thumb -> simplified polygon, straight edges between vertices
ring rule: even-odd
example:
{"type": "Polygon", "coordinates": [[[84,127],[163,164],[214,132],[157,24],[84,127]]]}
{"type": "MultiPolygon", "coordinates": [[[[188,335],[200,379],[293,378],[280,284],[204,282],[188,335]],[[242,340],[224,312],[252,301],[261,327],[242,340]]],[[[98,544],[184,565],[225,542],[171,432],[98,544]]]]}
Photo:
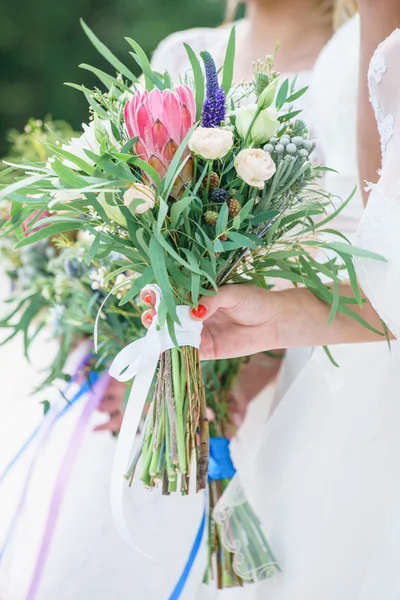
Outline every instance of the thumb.
{"type": "Polygon", "coordinates": [[[243,294],[242,290],[244,286],[242,285],[229,284],[220,288],[216,295],[210,296],[201,296],[197,309],[193,307],[190,312],[191,316],[194,320],[201,321],[206,320],[216,313],[220,309],[228,310],[233,309],[241,302],[243,294]]]}

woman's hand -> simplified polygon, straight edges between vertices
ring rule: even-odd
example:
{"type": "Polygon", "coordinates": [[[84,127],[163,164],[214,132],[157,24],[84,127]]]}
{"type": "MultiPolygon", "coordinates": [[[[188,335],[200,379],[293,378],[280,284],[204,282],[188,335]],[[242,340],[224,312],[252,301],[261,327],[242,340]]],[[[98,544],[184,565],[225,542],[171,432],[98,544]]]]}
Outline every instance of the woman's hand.
{"type": "MultiPolygon", "coordinates": [[[[243,284],[239,285],[228,285],[221,288],[217,295],[201,297],[198,309],[191,309],[192,319],[200,320],[204,323],[200,353],[203,360],[246,356],[268,349],[276,349],[277,329],[277,315],[279,311],[279,305],[276,294],[254,286],[243,284]]],[[[145,326],[149,327],[155,314],[155,293],[145,288],[140,295],[143,302],[151,308],[143,313],[142,321],[145,326]]]]}
{"type": "Polygon", "coordinates": [[[191,314],[193,319],[203,321],[202,341],[200,351],[202,359],[209,359],[230,358],[251,355],[269,349],[277,348],[279,303],[277,301],[277,294],[252,285],[240,284],[242,285],[228,285],[221,288],[217,295],[202,297],[197,310],[192,308],[191,314]]]}
{"type": "Polygon", "coordinates": [[[112,378],[98,408],[99,412],[108,413],[109,417],[106,422],[93,428],[95,432],[105,431],[118,432],[122,426],[123,414],[121,410],[123,403],[126,386],[125,384],[112,378]]]}

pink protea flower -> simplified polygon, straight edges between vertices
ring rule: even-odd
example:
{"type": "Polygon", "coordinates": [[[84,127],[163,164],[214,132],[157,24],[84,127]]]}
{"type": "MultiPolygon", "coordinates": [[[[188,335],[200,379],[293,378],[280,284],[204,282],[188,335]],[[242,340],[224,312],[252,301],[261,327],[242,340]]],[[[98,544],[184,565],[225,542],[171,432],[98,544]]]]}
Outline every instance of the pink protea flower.
{"type": "MultiPolygon", "coordinates": [[[[196,120],[196,109],[194,96],[192,91],[187,85],[175,87],[173,91],[168,89],[162,91],[155,89],[150,92],[144,91],[139,91],[126,103],[124,111],[124,118],[128,133],[131,138],[138,137],[138,142],[134,145],[137,155],[151,165],[163,179],[173,158],[179,146],[196,120]]],[[[190,157],[174,185],[173,196],[178,197],[185,184],[193,178],[193,161],[190,157]]],[[[190,153],[189,149],[186,149],[183,158],[187,157],[190,153]]]]}

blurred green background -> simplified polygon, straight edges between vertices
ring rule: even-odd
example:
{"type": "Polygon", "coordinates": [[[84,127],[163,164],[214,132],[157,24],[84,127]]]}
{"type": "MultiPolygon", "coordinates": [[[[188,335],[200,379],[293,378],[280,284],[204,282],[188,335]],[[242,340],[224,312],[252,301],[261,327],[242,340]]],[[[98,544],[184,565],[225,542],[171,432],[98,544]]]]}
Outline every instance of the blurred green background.
{"type": "MultiPolygon", "coordinates": [[[[6,153],[8,145],[6,137],[11,128],[21,131],[29,118],[42,119],[48,114],[54,119],[64,119],[76,129],[88,118],[87,103],[82,93],[62,85],[66,81],[86,84],[88,88],[98,83],[94,76],[78,67],[79,63],[88,63],[106,70],[110,68],[92,46],[80,27],[79,18],[83,18],[109,48],[125,62],[129,48],[123,36],[130,36],[139,42],[149,55],[160,41],[172,32],[196,26],[213,26],[222,22],[226,0],[18,0],[0,0],[0,157],[6,153]]],[[[132,58],[130,66],[134,70],[135,64],[132,58]]]]}

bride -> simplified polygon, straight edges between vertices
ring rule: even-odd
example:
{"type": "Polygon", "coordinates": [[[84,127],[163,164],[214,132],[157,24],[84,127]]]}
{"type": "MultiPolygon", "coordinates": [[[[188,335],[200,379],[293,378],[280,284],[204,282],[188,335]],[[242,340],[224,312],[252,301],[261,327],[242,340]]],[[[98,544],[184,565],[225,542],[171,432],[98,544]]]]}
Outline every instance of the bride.
{"type": "MultiPolygon", "coordinates": [[[[317,138],[320,161],[339,173],[327,173],[323,186],[326,190],[344,199],[350,195],[358,180],[356,153],[356,138],[357,78],[359,47],[359,20],[357,15],[350,18],[356,11],[356,0],[291,0],[285,3],[274,0],[246,0],[246,18],[236,22],[237,51],[235,60],[234,79],[238,84],[250,79],[253,61],[273,52],[278,39],[281,45],[274,64],[283,77],[297,78],[297,88],[309,86],[309,91],[301,98],[296,108],[302,108],[304,118],[317,138]],[[332,111],[339,112],[340,122],[330,116],[332,111]],[[338,80],[329,76],[333,72],[338,80]]],[[[237,424],[248,413],[231,446],[235,465],[240,464],[249,442],[257,436],[272,407],[309,357],[310,351],[304,349],[290,353],[278,382],[278,389],[275,394],[275,377],[279,368],[279,361],[260,354],[253,358],[235,387],[233,411],[237,411],[237,424]]],[[[206,47],[213,55],[219,68],[222,64],[232,24],[228,18],[233,17],[239,2],[235,0],[228,0],[227,24],[216,29],[196,28],[172,34],[161,43],[153,55],[152,67],[162,73],[166,68],[175,80],[191,68],[183,43],[188,43],[197,53],[206,47]]],[[[354,237],[363,209],[362,194],[358,190],[334,226],[347,236],[354,237]]]]}
{"type": "MultiPolygon", "coordinates": [[[[336,348],[341,357],[341,368],[335,371],[326,362],[318,348],[285,395],[248,458],[249,468],[243,465],[214,514],[225,529],[228,538],[232,517],[246,494],[257,511],[281,569],[281,574],[247,589],[249,597],[282,600],[395,600],[400,597],[398,558],[400,551],[400,449],[399,434],[400,424],[399,383],[400,348],[397,341],[392,341],[390,351],[386,342],[344,317],[339,317],[328,327],[328,308],[304,289],[270,292],[249,286],[227,286],[215,297],[202,299],[207,311],[202,344],[203,356],[216,358],[277,347],[315,346],[340,344],[336,348]],[[369,360],[373,351],[374,364],[369,360]]],[[[400,149],[400,86],[396,71],[400,53],[400,33],[397,29],[375,52],[369,70],[370,96],[378,124],[382,150],[382,168],[378,184],[373,186],[358,232],[359,246],[385,255],[386,264],[359,258],[356,272],[368,300],[360,314],[378,328],[381,317],[394,335],[400,336],[400,179],[397,166],[400,149]]],[[[367,0],[361,4],[362,68],[371,55],[371,36],[375,42],[400,19],[400,8],[390,1],[378,3],[367,0]]],[[[373,148],[364,143],[376,137],[376,128],[369,127],[364,85],[360,80],[360,168],[371,180],[375,171],[373,148]]],[[[250,566],[239,562],[244,573],[250,566]]]]}

